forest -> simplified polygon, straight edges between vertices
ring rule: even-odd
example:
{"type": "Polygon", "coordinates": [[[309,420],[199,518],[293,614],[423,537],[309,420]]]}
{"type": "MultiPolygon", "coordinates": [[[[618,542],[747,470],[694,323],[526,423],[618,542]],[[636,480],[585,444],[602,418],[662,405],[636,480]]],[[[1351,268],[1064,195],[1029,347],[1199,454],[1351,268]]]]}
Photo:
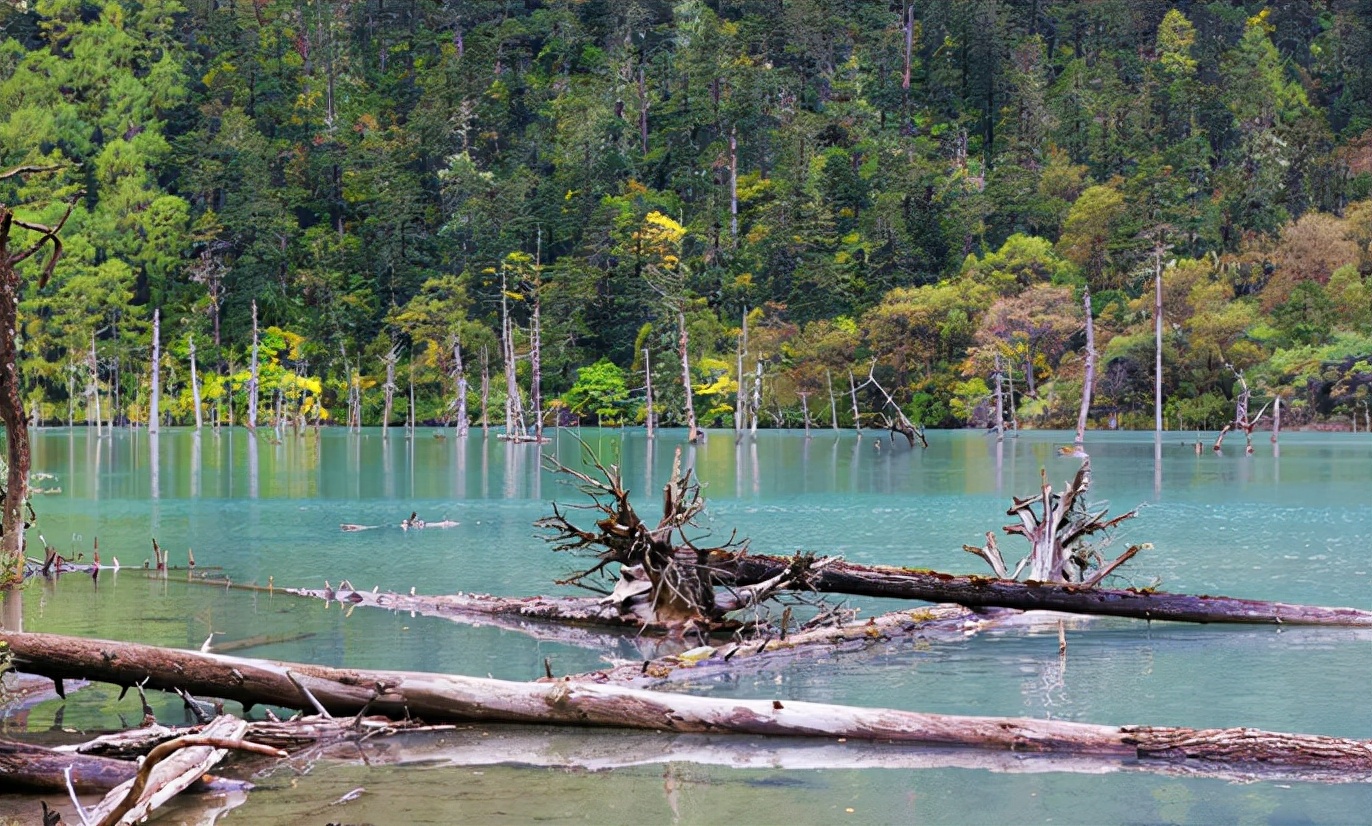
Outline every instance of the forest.
{"type": "Polygon", "coordinates": [[[33,169],[0,182],[0,201],[25,222],[63,226],[61,256],[47,280],[48,250],[24,261],[18,349],[25,407],[36,424],[297,422],[487,424],[518,408],[540,423],[685,424],[690,396],[705,427],[748,413],[766,426],[851,425],[859,410],[882,409],[884,388],[912,421],[933,427],[990,424],[993,388],[1006,385],[1018,424],[1057,428],[1075,419],[1083,388],[1087,290],[1096,334],[1092,426],[1152,427],[1157,346],[1167,429],[1217,428],[1233,419],[1234,399],[1251,386],[1255,405],[1280,398],[1289,424],[1364,429],[1372,395],[1372,9],[1365,0],[1162,2],[1155,0],[633,0],[21,0],[0,5],[0,169],[33,169]]]}

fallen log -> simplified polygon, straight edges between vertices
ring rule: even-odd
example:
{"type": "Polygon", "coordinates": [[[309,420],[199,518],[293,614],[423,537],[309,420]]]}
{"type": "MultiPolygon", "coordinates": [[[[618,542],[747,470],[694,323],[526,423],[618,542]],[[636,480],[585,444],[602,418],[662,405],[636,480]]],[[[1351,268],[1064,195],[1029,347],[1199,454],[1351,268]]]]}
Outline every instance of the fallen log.
{"type": "MultiPolygon", "coordinates": [[[[1348,607],[1323,607],[1217,596],[1176,594],[1143,589],[1110,589],[1065,583],[1026,582],[978,576],[960,576],[924,570],[886,566],[870,566],[840,561],[817,572],[805,582],[813,590],[825,593],[958,604],[971,608],[995,607],[1195,623],[1269,624],[1372,627],[1372,611],[1348,607]]],[[[741,586],[770,579],[794,564],[793,558],[767,555],[717,553],[711,555],[710,564],[720,578],[741,586]]]]}
{"type": "Polygon", "coordinates": [[[337,716],[373,711],[395,717],[417,717],[428,722],[528,723],[686,732],[844,738],[928,745],[1180,761],[1200,760],[1366,772],[1372,769],[1372,741],[1238,729],[1191,729],[1144,726],[1110,726],[1051,720],[944,715],[791,701],[726,699],[655,692],[581,680],[550,680],[528,683],[417,672],[337,668],[173,650],[137,644],[30,633],[0,633],[19,669],[56,679],[77,676],[124,685],[141,680],[157,690],[180,688],[202,696],[297,708],[317,706],[337,716]]]}
{"type": "Polygon", "coordinates": [[[220,762],[232,748],[285,757],[287,753],[271,748],[245,743],[240,739],[247,729],[247,722],[225,714],[217,718],[198,733],[186,735],[157,745],[146,757],[133,777],[111,790],[90,815],[90,820],[102,826],[136,823],[146,818],[150,812],[196,782],[212,767],[220,762]]]}
{"type": "Polygon", "coordinates": [[[63,772],[70,767],[72,787],[79,793],[106,792],[132,778],[137,772],[137,765],[126,761],[105,757],[64,753],[40,746],[9,740],[0,740],[0,792],[66,792],[67,782],[63,772]]]}

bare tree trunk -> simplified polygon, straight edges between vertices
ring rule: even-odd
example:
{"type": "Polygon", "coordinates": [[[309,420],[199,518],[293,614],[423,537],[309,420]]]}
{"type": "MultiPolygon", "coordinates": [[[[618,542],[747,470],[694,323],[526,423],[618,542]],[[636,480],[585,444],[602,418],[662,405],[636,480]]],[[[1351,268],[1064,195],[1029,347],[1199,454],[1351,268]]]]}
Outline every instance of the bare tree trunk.
{"type": "Polygon", "coordinates": [[[469,430],[467,403],[467,396],[468,386],[461,351],[460,339],[455,339],[453,344],[455,385],[456,395],[455,401],[456,411],[456,425],[458,437],[467,437],[469,430]]]}
{"type": "Polygon", "coordinates": [[[382,423],[382,432],[383,438],[387,435],[390,422],[393,412],[393,399],[397,387],[395,383],[395,367],[398,360],[399,350],[399,344],[394,344],[383,358],[386,369],[386,380],[383,386],[384,394],[384,401],[382,423]]]}
{"type": "Polygon", "coordinates": [[[839,429],[837,418],[837,406],[836,397],[833,390],[831,372],[826,368],[826,379],[830,401],[831,415],[831,425],[836,434],[839,429]]]}
{"type": "Polygon", "coordinates": [[[28,426],[20,393],[20,378],[17,352],[18,308],[21,290],[20,277],[6,245],[11,219],[10,213],[0,205],[0,420],[5,425],[8,469],[3,499],[3,513],[0,524],[0,588],[8,588],[20,581],[22,574],[31,456],[28,426]]]}
{"type": "Polygon", "coordinates": [[[1274,400],[1273,425],[1270,439],[1272,444],[1278,444],[1281,424],[1281,398],[1278,394],[1274,400]]]}
{"type": "Polygon", "coordinates": [[[752,386],[752,397],[749,409],[749,435],[755,438],[758,422],[759,411],[761,406],[761,391],[763,375],[763,365],[760,358],[755,363],[755,374],[752,386]]]}
{"type": "Polygon", "coordinates": [[[802,403],[802,408],[803,426],[806,437],[810,438],[810,415],[808,411],[808,391],[799,393],[802,403]]]}
{"type": "Polygon", "coordinates": [[[542,442],[543,414],[541,392],[541,292],[542,288],[541,273],[541,226],[537,235],[537,250],[534,267],[533,300],[530,336],[531,394],[530,402],[533,419],[534,437],[537,442],[542,442]]]}
{"type": "Polygon", "coordinates": [[[1084,432],[1091,402],[1094,380],[1096,355],[1095,348],[1094,329],[1089,288],[1084,293],[1083,299],[1086,329],[1086,339],[1085,368],[1082,391],[1082,396],[1074,442],[1077,453],[1084,453],[1084,432]]]}
{"type": "Polygon", "coordinates": [[[188,333],[188,343],[192,392],[195,421],[195,429],[197,433],[201,431],[203,422],[203,417],[201,403],[201,391],[197,373],[196,348],[193,333],[188,333]]]}
{"type": "Polygon", "coordinates": [[[407,422],[407,435],[413,439],[416,423],[415,394],[413,352],[411,356],[409,363],[408,399],[407,422]]]}
{"type": "Polygon", "coordinates": [[[650,350],[644,347],[644,361],[646,396],[646,408],[645,419],[647,438],[654,438],[655,430],[651,373],[650,350]]]}
{"type": "Polygon", "coordinates": [[[1004,439],[1004,406],[1002,394],[1002,384],[1003,378],[1001,368],[1001,356],[996,353],[995,360],[994,392],[995,406],[995,429],[998,442],[1004,439]]]}
{"type": "Polygon", "coordinates": [[[639,128],[642,154],[646,155],[649,150],[649,101],[646,86],[645,69],[640,61],[637,83],[640,101],[639,114],[639,128]]]}
{"type": "MultiPolygon", "coordinates": [[[[98,362],[95,333],[91,334],[91,346],[88,359],[88,365],[90,372],[90,382],[88,393],[92,398],[96,436],[100,437],[102,433],[102,426],[100,397],[98,379],[98,362]]],[[[88,423],[91,417],[88,409],[88,423]]]]}
{"type": "Polygon", "coordinates": [[[1033,752],[1059,752],[1128,759],[1183,759],[1368,771],[1372,766],[1368,742],[1323,736],[1279,734],[1252,729],[1202,730],[1161,727],[1095,725],[1068,721],[943,715],[795,701],[730,699],[648,691],[584,680],[521,682],[417,672],[348,669],[157,648],[153,646],[43,634],[2,633],[20,668],[58,680],[79,677],[126,685],[145,682],[149,688],[220,697],[238,702],[325,711],[337,717],[369,710],[397,718],[414,716],[432,723],[447,721],[605,727],[667,731],[842,738],[1033,752]]]}
{"type": "MultiPolygon", "coordinates": [[[[26,526],[25,511],[28,507],[28,481],[31,459],[28,425],[23,410],[18,359],[18,308],[23,286],[16,267],[51,242],[52,250],[41,272],[37,288],[45,286],[64,250],[58,236],[75,204],[74,198],[59,222],[53,228],[19,219],[5,204],[0,203],[0,420],[5,425],[8,469],[3,499],[3,513],[0,517],[0,587],[8,589],[22,578],[26,526]],[[13,250],[10,246],[12,232],[15,226],[39,234],[39,238],[25,249],[13,250]]],[[[0,181],[29,173],[55,171],[57,167],[36,167],[22,166],[0,173],[0,181]]]]}
{"type": "Polygon", "coordinates": [[[739,205],[738,194],[738,170],[737,137],[736,126],[731,126],[729,138],[730,164],[730,222],[731,240],[734,246],[737,246],[739,205]]]}
{"type": "Polygon", "coordinates": [[[489,405],[490,383],[489,356],[487,348],[483,345],[482,350],[481,403],[483,436],[488,435],[489,431],[489,405]]]}
{"type": "Polygon", "coordinates": [[[1017,433],[1018,431],[1017,411],[1015,402],[1013,378],[1013,360],[1007,358],[1004,363],[1004,367],[1006,374],[1008,393],[1008,405],[1010,416],[1012,430],[1017,433]]]}
{"type": "Polygon", "coordinates": [[[1162,266],[1161,253],[1155,258],[1155,296],[1154,305],[1155,327],[1155,433],[1161,434],[1163,427],[1163,404],[1162,389],[1163,367],[1163,309],[1162,266]]]}
{"type": "Polygon", "coordinates": [[[860,439],[861,433],[860,415],[857,401],[855,380],[852,371],[849,371],[850,383],[850,394],[854,419],[854,426],[856,432],[860,439]]]}
{"type": "Polygon", "coordinates": [[[255,299],[252,303],[252,341],[248,400],[247,421],[246,427],[250,430],[255,430],[257,423],[257,414],[259,387],[259,340],[257,310],[255,299]]]}
{"type": "Polygon", "coordinates": [[[902,77],[902,88],[907,94],[911,84],[914,20],[914,3],[910,2],[905,8],[904,33],[904,65],[902,77]]]}
{"type": "MultiPolygon", "coordinates": [[[[962,605],[971,608],[997,607],[1131,618],[1143,620],[1203,623],[1372,627],[1372,611],[1353,608],[1300,605],[1218,596],[1201,596],[1132,589],[1085,588],[1081,583],[1027,582],[981,576],[952,576],[944,573],[889,566],[864,565],[837,560],[806,579],[805,586],[817,592],[962,605]]],[[[760,554],[714,553],[707,562],[720,581],[736,587],[767,581],[789,570],[795,558],[760,554]]]]}
{"type": "Polygon", "coordinates": [[[521,401],[516,376],[516,358],[513,335],[513,326],[509,316],[504,270],[502,268],[502,294],[501,303],[503,359],[506,382],[505,421],[505,436],[510,439],[519,439],[526,435],[521,401]]]}
{"type": "Polygon", "coordinates": [[[746,380],[744,370],[744,355],[747,348],[747,307],[743,311],[737,356],[737,375],[736,401],[734,419],[734,432],[736,444],[741,440],[745,411],[746,380]]]}
{"type": "Polygon", "coordinates": [[[154,313],[152,333],[151,395],[149,407],[148,428],[149,433],[156,433],[159,429],[160,407],[160,359],[161,355],[160,340],[160,308],[155,308],[154,313]]]}
{"type": "Polygon", "coordinates": [[[693,389],[691,381],[689,361],[689,341],[684,308],[680,305],[676,308],[679,332],[679,353],[681,365],[688,433],[688,442],[695,444],[702,435],[698,426],[693,401],[693,389]]]}

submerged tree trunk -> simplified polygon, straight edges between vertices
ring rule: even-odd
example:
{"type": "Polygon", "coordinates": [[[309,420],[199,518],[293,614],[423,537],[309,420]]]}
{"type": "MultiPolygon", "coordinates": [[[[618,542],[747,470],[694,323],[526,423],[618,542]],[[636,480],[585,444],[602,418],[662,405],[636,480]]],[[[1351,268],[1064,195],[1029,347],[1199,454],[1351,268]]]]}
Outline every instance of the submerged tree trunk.
{"type": "Polygon", "coordinates": [[[947,715],[791,701],[727,699],[655,692],[567,679],[527,683],[416,672],[347,669],[172,650],[143,645],[42,634],[0,633],[21,670],[57,679],[80,676],[121,685],[144,684],[150,688],[257,704],[319,709],[340,717],[370,711],[398,718],[418,717],[430,723],[441,721],[533,724],[688,732],[842,738],[1047,753],[1063,753],[1177,761],[1189,759],[1365,771],[1372,767],[1372,743],[1333,737],[1271,733],[1252,729],[1205,730],[1136,726],[1107,726],[1063,721],[947,715]]]}

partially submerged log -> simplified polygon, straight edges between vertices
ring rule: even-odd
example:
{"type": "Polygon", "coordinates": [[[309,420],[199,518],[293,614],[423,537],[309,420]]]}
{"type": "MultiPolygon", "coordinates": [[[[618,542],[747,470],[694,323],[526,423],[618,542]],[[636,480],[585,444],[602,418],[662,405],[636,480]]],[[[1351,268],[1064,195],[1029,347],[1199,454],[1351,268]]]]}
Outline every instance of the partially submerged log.
{"type": "Polygon", "coordinates": [[[0,792],[67,792],[67,783],[64,773],[69,767],[71,771],[71,786],[79,793],[106,792],[132,778],[137,772],[137,765],[128,761],[99,756],[62,753],[45,747],[0,738],[0,792]]]}
{"type": "MultiPolygon", "coordinates": [[[[870,566],[841,561],[822,569],[806,583],[817,591],[858,596],[954,603],[972,608],[996,607],[1196,623],[1276,624],[1372,627],[1372,611],[1348,607],[1324,607],[1204,595],[1173,594],[1146,589],[1106,589],[1067,583],[1026,582],[979,576],[959,576],[924,570],[886,566],[870,566]]],[[[739,585],[766,579],[794,564],[790,557],[743,554],[711,558],[712,567],[728,572],[739,585]]]]}
{"type": "Polygon", "coordinates": [[[20,668],[54,678],[80,675],[119,684],[145,679],[151,688],[179,688],[204,696],[299,708],[314,703],[336,715],[373,711],[397,717],[416,716],[428,721],[505,722],[689,732],[844,738],[945,746],[1176,761],[1198,760],[1372,772],[1372,742],[1321,736],[1273,733],[1252,729],[1191,729],[1144,726],[1108,726],[1049,720],[942,715],[791,701],[744,700],[668,694],[584,681],[554,680],[526,683],[415,672],[335,668],[171,650],[136,644],[27,633],[0,633],[20,668]]]}

